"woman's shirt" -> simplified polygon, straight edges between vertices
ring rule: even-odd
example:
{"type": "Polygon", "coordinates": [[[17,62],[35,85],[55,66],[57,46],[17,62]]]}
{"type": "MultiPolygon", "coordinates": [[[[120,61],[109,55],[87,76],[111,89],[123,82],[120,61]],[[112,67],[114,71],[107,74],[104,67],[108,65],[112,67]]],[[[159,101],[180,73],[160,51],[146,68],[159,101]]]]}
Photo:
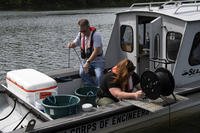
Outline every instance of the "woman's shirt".
{"type": "MultiPolygon", "coordinates": [[[[113,79],[114,81],[116,75],[114,73],[110,72],[109,72],[103,76],[105,77],[103,78],[101,83],[100,88],[97,94],[97,97],[102,98],[102,97],[106,97],[110,98],[116,102],[120,101],[110,93],[109,89],[112,88],[121,88],[121,84],[117,81],[118,82],[113,82],[113,79]]],[[[140,79],[138,75],[134,72],[132,76],[132,82],[134,88],[140,81],[140,79]]]]}

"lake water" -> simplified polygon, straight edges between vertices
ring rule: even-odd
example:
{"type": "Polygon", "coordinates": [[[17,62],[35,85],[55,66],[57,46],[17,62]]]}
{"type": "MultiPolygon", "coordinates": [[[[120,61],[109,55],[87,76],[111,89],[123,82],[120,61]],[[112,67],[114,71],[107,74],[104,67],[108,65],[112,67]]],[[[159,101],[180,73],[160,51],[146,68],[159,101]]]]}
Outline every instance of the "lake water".
{"type": "MultiPolygon", "coordinates": [[[[53,70],[62,69],[68,67],[68,63],[69,59],[68,49],[64,47],[66,43],[72,41],[78,33],[79,29],[77,23],[79,19],[83,18],[87,18],[92,26],[95,26],[102,36],[104,47],[104,51],[105,51],[111,34],[112,28],[115,18],[115,13],[122,10],[124,10],[127,8],[106,8],[102,9],[81,10],[61,11],[34,12],[23,12],[1,11],[0,14],[0,77],[1,81],[5,76],[6,72],[11,70],[27,68],[32,68],[40,71],[45,72],[53,70]]],[[[79,67],[79,63],[77,55],[71,49],[70,56],[70,67],[79,67]]],[[[79,51],[79,48],[76,49],[79,51]]]]}

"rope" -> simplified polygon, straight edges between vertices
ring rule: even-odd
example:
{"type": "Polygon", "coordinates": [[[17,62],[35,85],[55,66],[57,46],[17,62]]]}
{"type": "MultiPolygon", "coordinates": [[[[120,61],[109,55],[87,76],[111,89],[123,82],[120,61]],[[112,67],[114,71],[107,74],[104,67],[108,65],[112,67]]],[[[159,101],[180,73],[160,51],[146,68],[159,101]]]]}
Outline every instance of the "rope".
{"type": "Polygon", "coordinates": [[[70,68],[70,47],[68,50],[68,68],[70,68]]]}
{"type": "Polygon", "coordinates": [[[7,118],[12,114],[15,109],[17,101],[15,99],[14,102],[14,106],[10,113],[6,116],[5,117],[0,119],[0,121],[1,121],[7,118]]]}
{"type": "Polygon", "coordinates": [[[169,106],[169,121],[168,119],[169,123],[168,122],[169,125],[169,132],[171,129],[171,109],[169,104],[168,108],[169,106]]]}
{"type": "Polygon", "coordinates": [[[51,96],[51,97],[46,97],[50,103],[54,104],[55,105],[56,104],[56,100],[55,96],[51,96]],[[52,97],[53,99],[50,98],[52,97]]]}
{"type": "Polygon", "coordinates": [[[87,91],[87,96],[94,96],[94,92],[93,91],[89,91],[88,93],[87,91]]]}
{"type": "Polygon", "coordinates": [[[79,60],[81,66],[83,69],[83,65],[81,60],[75,48],[73,48],[79,60]]]}
{"type": "Polygon", "coordinates": [[[168,121],[169,131],[171,130],[171,111],[170,102],[168,102],[166,98],[165,100],[164,98],[160,96],[161,100],[162,99],[167,103],[168,107],[168,115],[169,113],[168,117],[168,121]]]}
{"type": "Polygon", "coordinates": [[[17,129],[18,127],[28,115],[30,112],[30,110],[22,119],[18,124],[13,130],[13,131],[17,129]]]}

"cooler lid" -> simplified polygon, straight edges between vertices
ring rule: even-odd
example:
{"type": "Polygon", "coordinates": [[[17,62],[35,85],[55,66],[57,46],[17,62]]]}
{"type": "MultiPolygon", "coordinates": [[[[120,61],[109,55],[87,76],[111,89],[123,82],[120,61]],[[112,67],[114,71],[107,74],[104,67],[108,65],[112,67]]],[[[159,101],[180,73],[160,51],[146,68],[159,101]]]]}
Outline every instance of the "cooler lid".
{"type": "Polygon", "coordinates": [[[45,74],[40,72],[33,69],[22,69],[18,70],[14,70],[7,73],[6,78],[8,80],[16,85],[25,91],[30,92],[40,91],[53,89],[57,88],[57,82],[52,78],[45,74]]]}

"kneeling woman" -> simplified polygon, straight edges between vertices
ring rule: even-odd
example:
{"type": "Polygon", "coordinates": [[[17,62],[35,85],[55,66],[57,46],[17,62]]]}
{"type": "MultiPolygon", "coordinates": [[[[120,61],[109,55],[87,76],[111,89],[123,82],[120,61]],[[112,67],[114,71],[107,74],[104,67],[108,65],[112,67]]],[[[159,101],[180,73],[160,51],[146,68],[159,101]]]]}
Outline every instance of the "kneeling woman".
{"type": "Polygon", "coordinates": [[[97,99],[96,101],[98,106],[101,106],[109,104],[116,102],[118,102],[123,99],[132,99],[136,100],[141,97],[143,96],[143,92],[141,91],[140,82],[139,76],[134,72],[135,68],[134,64],[129,60],[127,59],[123,59],[125,60],[120,61],[117,65],[112,68],[112,70],[105,75],[101,83],[100,88],[97,94],[97,99]],[[137,90],[138,91],[133,92],[133,90],[134,86],[137,90]]]}

